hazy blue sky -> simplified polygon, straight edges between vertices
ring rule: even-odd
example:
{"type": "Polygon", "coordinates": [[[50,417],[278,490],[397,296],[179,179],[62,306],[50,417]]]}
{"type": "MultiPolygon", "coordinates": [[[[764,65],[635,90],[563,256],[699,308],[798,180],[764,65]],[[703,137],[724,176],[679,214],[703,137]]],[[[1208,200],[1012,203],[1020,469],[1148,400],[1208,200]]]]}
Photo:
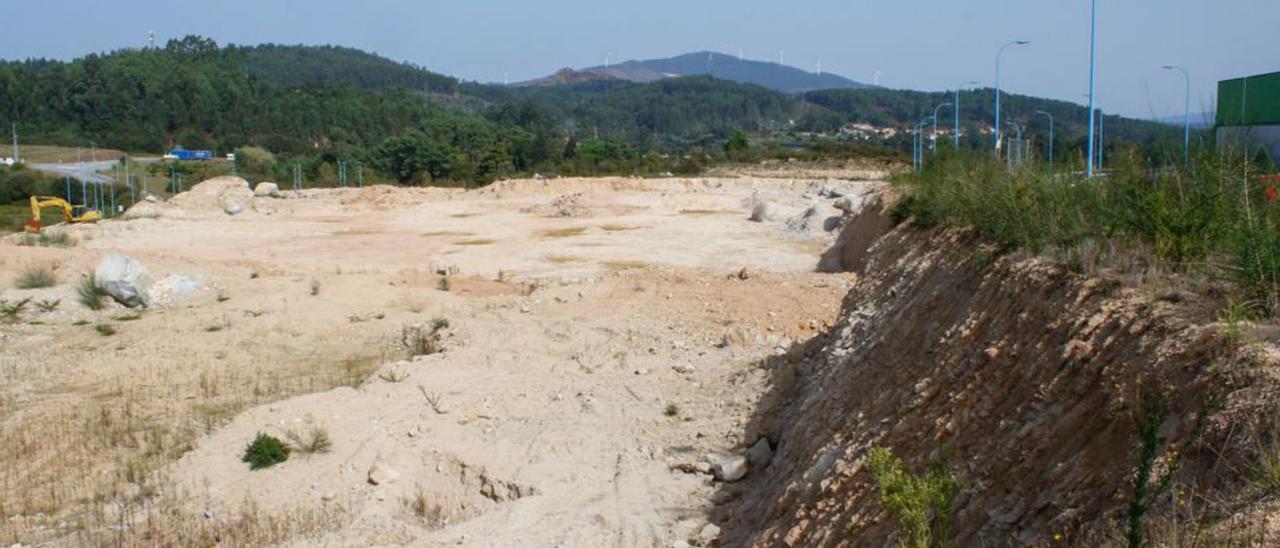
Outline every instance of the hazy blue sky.
{"type": "MultiPolygon", "coordinates": [[[[50,57],[68,59],[92,52],[145,44],[148,29],[155,29],[159,41],[197,33],[224,43],[338,44],[360,48],[467,79],[499,82],[508,71],[513,82],[544,75],[564,66],[600,65],[609,51],[613,60],[662,57],[698,50],[741,51],[749,58],[777,60],[781,49],[788,64],[812,70],[820,59],[824,70],[868,82],[878,70],[884,86],[940,91],[973,79],[990,86],[994,78],[994,54],[1001,44],[1018,37],[1033,40],[1031,45],[1005,55],[1003,85],[1008,90],[1076,101],[1087,91],[1089,0],[862,0],[793,2],[748,0],[636,0],[625,2],[602,0],[452,0],[448,2],[397,0],[313,0],[309,1],[227,0],[214,2],[49,0],[42,2],[14,2],[0,10],[0,58],[50,57]]],[[[1184,65],[1194,76],[1192,110],[1212,108],[1217,79],[1280,70],[1280,46],[1275,35],[1280,19],[1280,0],[1099,0],[1099,104],[1107,110],[1142,117],[1182,114],[1182,76],[1159,68],[1164,62],[1184,65]]]]}

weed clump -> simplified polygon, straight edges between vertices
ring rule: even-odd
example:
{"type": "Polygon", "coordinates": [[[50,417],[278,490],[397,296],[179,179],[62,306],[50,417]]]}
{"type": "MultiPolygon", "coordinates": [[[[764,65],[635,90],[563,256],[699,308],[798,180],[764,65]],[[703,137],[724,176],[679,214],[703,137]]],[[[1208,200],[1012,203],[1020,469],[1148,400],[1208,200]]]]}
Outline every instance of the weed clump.
{"type": "Polygon", "coordinates": [[[877,447],[871,450],[868,462],[880,493],[880,498],[885,507],[897,520],[901,531],[899,546],[914,548],[930,548],[947,546],[950,542],[951,507],[960,486],[958,479],[940,463],[936,463],[927,474],[917,475],[906,470],[900,458],[896,457],[889,448],[877,447]]]}
{"type": "Polygon", "coordinates": [[[402,342],[407,349],[410,359],[415,356],[435,354],[443,350],[442,345],[443,333],[449,326],[448,320],[444,318],[435,318],[427,325],[419,324],[407,325],[402,328],[402,342]]]}
{"type": "Polygon", "coordinates": [[[291,430],[286,433],[286,436],[289,440],[292,449],[304,454],[313,454],[328,453],[332,448],[332,441],[327,431],[323,428],[317,426],[313,426],[304,432],[300,432],[291,430]]]}
{"type": "Polygon", "coordinates": [[[18,320],[26,306],[31,302],[31,298],[28,297],[11,304],[6,300],[0,298],[0,318],[8,322],[14,322],[18,320]]]}
{"type": "Polygon", "coordinates": [[[51,268],[47,266],[32,265],[28,267],[21,272],[16,281],[16,286],[20,289],[33,289],[53,287],[57,283],[56,276],[51,268]]]}
{"type": "Polygon", "coordinates": [[[25,234],[19,242],[19,246],[60,247],[70,247],[74,246],[76,242],[66,232],[41,232],[39,235],[25,234]]]}
{"type": "Polygon", "coordinates": [[[278,438],[260,432],[246,448],[241,461],[249,464],[250,470],[257,470],[270,467],[286,461],[290,453],[290,448],[278,438]]]}
{"type": "Polygon", "coordinates": [[[77,299],[82,305],[91,310],[97,311],[102,310],[105,306],[104,300],[107,295],[106,291],[98,286],[91,274],[83,279],[77,287],[77,299]]]}
{"type": "Polygon", "coordinates": [[[100,335],[105,336],[109,336],[116,335],[117,331],[112,325],[108,324],[95,324],[95,329],[100,335]]]}

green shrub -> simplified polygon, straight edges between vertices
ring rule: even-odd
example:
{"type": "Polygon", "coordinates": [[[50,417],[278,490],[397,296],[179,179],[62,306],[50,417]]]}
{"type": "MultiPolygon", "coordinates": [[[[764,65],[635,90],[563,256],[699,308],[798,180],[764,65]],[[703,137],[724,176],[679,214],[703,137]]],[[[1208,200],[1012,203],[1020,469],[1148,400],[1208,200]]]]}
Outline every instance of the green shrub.
{"type": "Polygon", "coordinates": [[[1253,310],[1270,315],[1280,312],[1280,194],[1280,180],[1260,179],[1260,167],[1239,155],[1207,151],[1185,163],[1157,164],[1133,154],[1115,154],[1106,174],[1087,180],[1079,170],[1033,163],[1012,170],[986,153],[938,153],[922,172],[898,177],[906,196],[891,209],[891,217],[896,223],[911,217],[920,225],[942,224],[974,228],[983,236],[1005,247],[1037,251],[1058,250],[1069,255],[1085,243],[1106,242],[1148,252],[1149,262],[1184,272],[1196,270],[1215,278],[1233,279],[1241,300],[1253,310]]]}
{"type": "Polygon", "coordinates": [[[107,294],[103,289],[98,286],[91,274],[83,279],[77,287],[77,300],[88,309],[96,311],[104,308],[105,304],[104,300],[107,294]]]}
{"type": "Polygon", "coordinates": [[[880,498],[886,509],[897,519],[901,532],[898,544],[903,547],[918,548],[930,548],[950,545],[951,507],[960,484],[953,474],[940,463],[936,463],[925,475],[915,475],[905,469],[901,460],[888,448],[878,447],[872,449],[868,458],[868,464],[879,488],[880,498]]]}
{"type": "Polygon", "coordinates": [[[51,268],[47,266],[32,265],[24,269],[19,275],[16,282],[16,286],[21,289],[32,289],[52,287],[57,284],[56,276],[51,268]]]}
{"type": "Polygon", "coordinates": [[[277,438],[260,432],[253,441],[249,444],[245,450],[242,461],[249,464],[251,470],[256,470],[273,466],[286,461],[290,453],[290,448],[283,442],[277,438]]]}

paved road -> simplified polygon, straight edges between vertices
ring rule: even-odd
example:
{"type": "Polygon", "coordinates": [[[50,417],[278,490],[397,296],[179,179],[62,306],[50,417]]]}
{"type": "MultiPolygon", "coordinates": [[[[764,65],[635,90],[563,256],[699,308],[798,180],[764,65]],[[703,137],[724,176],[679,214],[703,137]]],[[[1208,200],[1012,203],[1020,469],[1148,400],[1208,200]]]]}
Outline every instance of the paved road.
{"type": "MultiPolygon", "coordinates": [[[[94,162],[68,163],[35,163],[27,164],[30,168],[63,176],[69,175],[74,178],[91,183],[106,183],[111,182],[111,177],[97,172],[110,170],[112,165],[118,164],[113,159],[94,162]]],[[[131,158],[131,163],[142,164],[158,162],[161,158],[131,158]]]]}

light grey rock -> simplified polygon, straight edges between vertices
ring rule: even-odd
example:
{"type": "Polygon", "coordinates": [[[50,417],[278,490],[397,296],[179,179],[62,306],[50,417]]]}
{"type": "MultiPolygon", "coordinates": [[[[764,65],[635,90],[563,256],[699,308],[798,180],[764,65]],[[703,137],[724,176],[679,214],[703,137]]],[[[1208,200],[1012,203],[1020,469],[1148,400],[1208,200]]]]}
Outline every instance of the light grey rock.
{"type": "Polygon", "coordinates": [[[713,474],[716,478],[726,482],[735,482],[742,479],[747,474],[748,468],[748,462],[746,457],[742,456],[729,456],[727,457],[720,457],[711,462],[713,474]]]}
{"type": "Polygon", "coordinates": [[[97,286],[118,302],[129,307],[143,306],[147,305],[148,293],[154,282],[144,265],[135,259],[122,254],[113,252],[104,257],[94,270],[94,281],[97,286]]]}
{"type": "Polygon", "coordinates": [[[273,182],[261,182],[253,189],[253,195],[256,197],[262,197],[279,198],[281,195],[278,185],[273,182]]]}
{"type": "Polygon", "coordinates": [[[387,466],[380,461],[375,461],[368,471],[368,482],[373,485],[383,485],[395,482],[400,476],[400,472],[387,466]]]}

